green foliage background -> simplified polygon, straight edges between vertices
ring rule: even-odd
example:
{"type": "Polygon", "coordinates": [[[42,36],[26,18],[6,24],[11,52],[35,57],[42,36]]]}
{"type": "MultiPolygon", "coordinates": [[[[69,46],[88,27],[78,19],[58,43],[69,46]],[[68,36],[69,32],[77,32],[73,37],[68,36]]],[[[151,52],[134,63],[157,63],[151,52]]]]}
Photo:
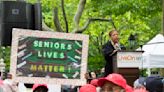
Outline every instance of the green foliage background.
{"type": "MultiPolygon", "coordinates": [[[[128,38],[130,34],[134,34],[136,37],[136,44],[134,48],[138,48],[139,46],[144,44],[152,38],[157,34],[162,32],[162,0],[85,0],[87,1],[85,7],[83,14],[80,21],[80,26],[82,27],[89,17],[90,18],[105,18],[107,19],[112,18],[113,21],[116,27],[120,34],[120,42],[127,47],[129,47],[128,38]]],[[[108,34],[109,30],[113,29],[111,22],[100,22],[96,21],[98,22],[92,22],[88,28],[82,33],[84,34],[88,34],[90,37],[88,63],[88,70],[96,71],[101,69],[103,66],[105,62],[101,52],[102,43],[103,45],[109,38],[108,39],[108,34]]],[[[58,7],[59,11],[59,15],[60,23],[65,30],[65,26],[61,9],[61,0],[41,0],[42,8],[43,21],[50,27],[56,31],[53,20],[53,11],[54,7],[58,7]]],[[[69,28],[69,32],[71,32],[72,31],[74,27],[73,18],[75,14],[76,10],[78,6],[79,0],[64,0],[65,2],[65,8],[68,21],[69,28]]],[[[5,61],[7,64],[8,69],[9,67],[9,62],[10,62],[8,54],[11,50],[8,50],[4,53],[8,53],[5,56],[5,61]]],[[[38,0],[26,0],[31,3],[34,3],[38,0]]]]}

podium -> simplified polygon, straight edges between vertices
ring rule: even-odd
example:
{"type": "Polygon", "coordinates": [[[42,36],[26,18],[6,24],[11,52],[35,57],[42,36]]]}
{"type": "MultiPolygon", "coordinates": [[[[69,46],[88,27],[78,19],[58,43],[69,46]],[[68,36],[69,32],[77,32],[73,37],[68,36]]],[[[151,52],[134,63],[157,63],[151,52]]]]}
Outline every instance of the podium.
{"type": "Polygon", "coordinates": [[[130,84],[128,85],[133,86],[134,81],[139,78],[139,67],[142,66],[143,62],[142,55],[143,51],[118,51],[116,55],[113,58],[113,72],[118,73],[122,75],[123,75],[127,82],[127,84],[130,84]]]}

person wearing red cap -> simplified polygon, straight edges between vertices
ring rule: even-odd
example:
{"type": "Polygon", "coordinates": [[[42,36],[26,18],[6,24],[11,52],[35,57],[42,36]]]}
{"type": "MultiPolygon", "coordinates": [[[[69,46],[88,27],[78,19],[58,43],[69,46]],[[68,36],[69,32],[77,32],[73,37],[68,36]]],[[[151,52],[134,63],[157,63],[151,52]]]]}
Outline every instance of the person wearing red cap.
{"type": "Polygon", "coordinates": [[[97,92],[100,92],[101,89],[98,85],[98,79],[92,79],[90,83],[92,85],[96,87],[97,92]]]}
{"type": "Polygon", "coordinates": [[[125,88],[126,92],[134,92],[133,88],[131,86],[127,85],[126,86],[126,90],[125,88]]]}
{"type": "Polygon", "coordinates": [[[80,87],[79,92],[96,92],[96,87],[90,84],[85,84],[87,85],[82,85],[84,86],[80,87]]]}
{"type": "Polygon", "coordinates": [[[90,83],[92,85],[96,87],[98,86],[98,79],[92,79],[90,83]]]}
{"type": "Polygon", "coordinates": [[[48,88],[46,84],[34,84],[32,88],[33,90],[33,92],[48,92],[48,88]]]}
{"type": "Polygon", "coordinates": [[[98,80],[98,85],[103,89],[100,91],[105,92],[111,92],[109,91],[116,92],[133,92],[132,87],[129,86],[126,82],[125,78],[121,75],[116,73],[111,73],[113,74],[109,74],[107,77],[101,78],[98,80]]]}

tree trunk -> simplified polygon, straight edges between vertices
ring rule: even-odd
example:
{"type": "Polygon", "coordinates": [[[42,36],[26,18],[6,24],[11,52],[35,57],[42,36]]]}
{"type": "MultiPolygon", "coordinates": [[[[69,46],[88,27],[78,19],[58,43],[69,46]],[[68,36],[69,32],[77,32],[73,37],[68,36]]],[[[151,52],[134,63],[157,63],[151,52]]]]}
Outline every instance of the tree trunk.
{"type": "Polygon", "coordinates": [[[69,30],[68,25],[68,23],[65,11],[64,6],[64,0],[62,0],[61,3],[63,15],[65,23],[66,29],[66,33],[70,32],[69,31],[68,28],[69,30]]]}
{"type": "Polygon", "coordinates": [[[54,10],[54,22],[56,29],[56,31],[61,32],[63,32],[63,28],[62,30],[58,16],[58,10],[57,6],[54,10]]]}
{"type": "Polygon", "coordinates": [[[79,25],[80,19],[82,15],[86,2],[86,0],[80,0],[79,3],[78,8],[74,17],[74,21],[75,25],[74,32],[75,32],[79,29],[79,25]]]}

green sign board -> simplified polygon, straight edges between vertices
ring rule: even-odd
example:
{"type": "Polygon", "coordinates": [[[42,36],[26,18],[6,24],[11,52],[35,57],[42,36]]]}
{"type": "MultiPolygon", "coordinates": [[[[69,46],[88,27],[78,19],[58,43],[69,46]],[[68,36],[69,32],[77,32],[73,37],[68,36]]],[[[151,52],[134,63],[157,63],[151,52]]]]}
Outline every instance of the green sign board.
{"type": "Polygon", "coordinates": [[[33,83],[33,78],[35,78],[42,81],[43,80],[48,81],[45,83],[49,83],[51,81],[56,84],[65,84],[65,80],[69,84],[77,84],[78,86],[78,83],[73,83],[69,81],[74,81],[76,80],[77,82],[82,81],[79,83],[83,84],[82,79],[84,82],[84,75],[86,71],[87,63],[88,37],[89,36],[80,34],[60,33],[50,32],[40,31],[36,31],[21,29],[14,29],[13,33],[12,50],[11,60],[17,60],[10,64],[12,65],[11,70],[12,71],[13,71],[16,80],[17,78],[20,82],[20,78],[22,78],[23,82],[27,82],[23,80],[25,79],[23,78],[28,78],[28,82],[33,83]],[[14,70],[12,66],[15,66],[14,70]],[[52,81],[55,79],[57,81],[52,81]]]}

